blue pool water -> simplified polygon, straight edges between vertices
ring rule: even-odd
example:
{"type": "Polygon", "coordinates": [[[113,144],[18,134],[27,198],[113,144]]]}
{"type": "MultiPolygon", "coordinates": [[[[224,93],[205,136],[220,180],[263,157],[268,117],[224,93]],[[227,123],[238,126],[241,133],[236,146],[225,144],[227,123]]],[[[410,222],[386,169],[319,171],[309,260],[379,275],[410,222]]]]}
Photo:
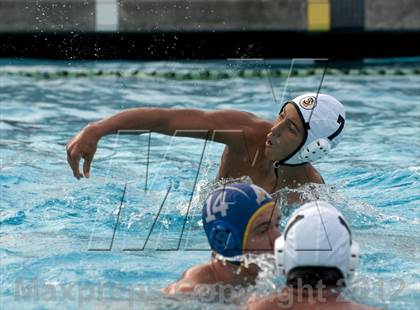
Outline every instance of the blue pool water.
{"type": "MultiPolygon", "coordinates": [[[[274,103],[268,80],[261,78],[237,78],[209,81],[186,80],[180,81],[159,78],[63,77],[48,79],[0,74],[0,104],[1,190],[0,209],[1,309],[18,309],[95,308],[100,309],[143,308],[160,309],[164,308],[219,309],[224,305],[206,303],[192,299],[164,297],[159,290],[178,278],[186,268],[208,260],[209,252],[195,249],[207,249],[206,241],[200,225],[200,197],[204,196],[216,176],[222,145],[207,145],[200,165],[204,142],[186,138],[172,138],[156,134],[150,136],[150,153],[148,158],[148,135],[108,136],[101,140],[93,163],[90,179],[75,180],[67,164],[65,146],[68,140],[87,123],[110,115],[126,108],[151,107],[216,109],[231,108],[249,111],[271,120],[280,108],[274,103]],[[183,221],[191,199],[191,207],[188,219],[183,221]],[[170,192],[160,210],[169,186],[170,192]]],[[[419,264],[420,140],[420,76],[330,76],[326,75],[321,92],[333,94],[344,103],[348,119],[345,137],[337,149],[328,157],[316,163],[327,184],[316,189],[317,193],[337,205],[350,222],[361,249],[361,260],[352,285],[347,293],[351,299],[374,306],[392,309],[414,309],[418,307],[420,274],[419,264]]],[[[19,62],[2,61],[0,71],[37,70],[57,71],[64,69],[89,70],[95,68],[115,70],[182,70],[231,67],[237,68],[240,64],[230,62],[166,63],[105,62],[101,63],[19,62]]],[[[287,83],[285,78],[272,79],[278,100],[318,90],[320,75],[305,77],[293,77],[287,83]]],[[[268,266],[256,289],[262,291],[270,287],[273,273],[268,260],[262,264],[268,266]]],[[[303,187],[300,195],[311,195],[303,187]]]]}

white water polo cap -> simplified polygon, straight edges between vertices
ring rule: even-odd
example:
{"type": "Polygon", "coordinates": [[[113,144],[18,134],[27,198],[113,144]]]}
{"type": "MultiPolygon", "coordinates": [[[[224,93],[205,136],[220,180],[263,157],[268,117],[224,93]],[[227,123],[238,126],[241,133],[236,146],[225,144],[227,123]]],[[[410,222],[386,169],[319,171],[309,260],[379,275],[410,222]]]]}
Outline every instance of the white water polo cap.
{"type": "Polygon", "coordinates": [[[306,204],[294,212],[286,226],[283,235],[276,239],[275,244],[275,255],[277,268],[283,274],[287,276],[290,270],[299,267],[329,267],[339,269],[342,273],[345,280],[348,280],[354,272],[357,264],[359,252],[358,244],[352,240],[351,231],[343,216],[338,210],[328,203],[324,201],[315,201],[306,204]]]}
{"type": "Polygon", "coordinates": [[[291,101],[285,103],[281,109],[280,113],[288,103],[292,103],[296,108],[304,126],[304,137],[302,142],[297,149],[282,160],[277,162],[281,164],[292,165],[300,165],[305,163],[314,161],[321,158],[325,155],[338,144],[342,137],[345,123],[345,114],[343,106],[337,99],[329,95],[312,93],[308,93],[297,97],[291,101]]]}

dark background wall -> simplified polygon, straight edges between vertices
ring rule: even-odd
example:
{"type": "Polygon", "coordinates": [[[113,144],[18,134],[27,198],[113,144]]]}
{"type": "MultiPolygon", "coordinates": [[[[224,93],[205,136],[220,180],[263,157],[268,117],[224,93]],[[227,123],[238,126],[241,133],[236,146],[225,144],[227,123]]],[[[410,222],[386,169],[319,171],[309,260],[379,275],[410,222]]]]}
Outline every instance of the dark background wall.
{"type": "Polygon", "coordinates": [[[206,58],[251,57],[283,58],[296,57],[335,57],[342,58],[420,56],[419,48],[412,42],[420,42],[420,0],[191,0],[187,1],[177,0],[0,0],[0,57],[90,58],[127,58],[131,59],[148,58],[158,59],[167,58],[206,58]]]}
{"type": "Polygon", "coordinates": [[[117,23],[115,29],[122,32],[133,31],[246,31],[254,30],[290,31],[364,28],[368,30],[420,30],[420,0],[193,0],[186,1],[178,0],[0,0],[0,31],[5,32],[17,31],[28,32],[55,31],[90,31],[101,30],[107,19],[107,14],[116,14],[115,18],[109,18],[110,24],[117,23]],[[321,28],[312,27],[317,18],[321,28]]]}

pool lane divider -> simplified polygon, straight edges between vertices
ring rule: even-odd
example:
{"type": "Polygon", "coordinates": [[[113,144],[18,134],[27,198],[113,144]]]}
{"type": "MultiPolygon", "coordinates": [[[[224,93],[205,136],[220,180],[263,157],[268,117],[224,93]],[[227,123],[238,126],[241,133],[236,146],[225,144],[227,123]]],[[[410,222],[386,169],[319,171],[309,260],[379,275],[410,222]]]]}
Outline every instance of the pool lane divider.
{"type": "MultiPolygon", "coordinates": [[[[31,78],[44,79],[77,78],[134,78],[138,79],[155,78],[160,78],[174,80],[219,80],[235,78],[286,78],[290,75],[292,77],[296,77],[319,76],[323,74],[323,68],[298,68],[291,71],[288,69],[253,69],[231,70],[199,70],[181,71],[163,70],[157,71],[135,70],[99,70],[101,69],[75,70],[40,71],[20,70],[0,70],[0,76],[19,76],[31,78]]],[[[349,76],[405,76],[420,75],[420,67],[414,68],[328,68],[326,74],[338,76],[342,75],[349,76]]]]}

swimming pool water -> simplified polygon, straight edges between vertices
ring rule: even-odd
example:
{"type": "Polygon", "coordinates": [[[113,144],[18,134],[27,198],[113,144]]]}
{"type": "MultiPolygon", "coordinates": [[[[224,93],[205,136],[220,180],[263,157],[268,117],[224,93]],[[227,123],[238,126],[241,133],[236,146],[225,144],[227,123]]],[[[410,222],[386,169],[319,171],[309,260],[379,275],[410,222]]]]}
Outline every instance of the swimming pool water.
{"type": "MultiPolygon", "coordinates": [[[[184,269],[209,260],[205,236],[201,229],[199,195],[203,196],[215,177],[223,146],[211,143],[207,145],[203,154],[204,141],[151,134],[148,154],[149,135],[107,136],[100,141],[89,179],[75,180],[67,164],[65,146],[68,140],[87,123],[110,115],[126,108],[149,107],[216,109],[233,108],[252,112],[263,118],[272,119],[280,108],[273,100],[268,79],[238,78],[210,81],[179,81],[157,78],[141,79],[106,77],[37,79],[29,77],[0,75],[0,120],[1,174],[0,221],[1,309],[110,308],[132,307],[141,308],[224,308],[219,304],[210,304],[191,299],[163,296],[159,290],[179,278],[184,269]],[[130,304],[130,296],[138,288],[140,299],[130,304]],[[191,198],[192,202],[187,222],[184,218],[191,198]]],[[[318,194],[335,203],[349,220],[361,249],[361,260],[351,288],[350,298],[369,305],[393,309],[414,309],[418,307],[420,274],[419,264],[420,140],[420,76],[330,76],[326,75],[321,92],[333,94],[344,103],[347,115],[346,133],[342,142],[328,157],[316,163],[327,184],[317,188],[318,194]]],[[[132,62],[72,63],[2,61],[0,70],[28,69],[33,70],[90,69],[140,69],[144,70],[239,67],[231,62],[176,62],[136,63],[132,62]]],[[[305,92],[317,92],[320,76],[292,77],[286,84],[286,79],[272,79],[277,99],[293,97],[305,92]]],[[[268,282],[262,278],[256,286],[263,288],[268,282]]],[[[309,195],[305,189],[300,189],[301,195],[309,195]]]]}

